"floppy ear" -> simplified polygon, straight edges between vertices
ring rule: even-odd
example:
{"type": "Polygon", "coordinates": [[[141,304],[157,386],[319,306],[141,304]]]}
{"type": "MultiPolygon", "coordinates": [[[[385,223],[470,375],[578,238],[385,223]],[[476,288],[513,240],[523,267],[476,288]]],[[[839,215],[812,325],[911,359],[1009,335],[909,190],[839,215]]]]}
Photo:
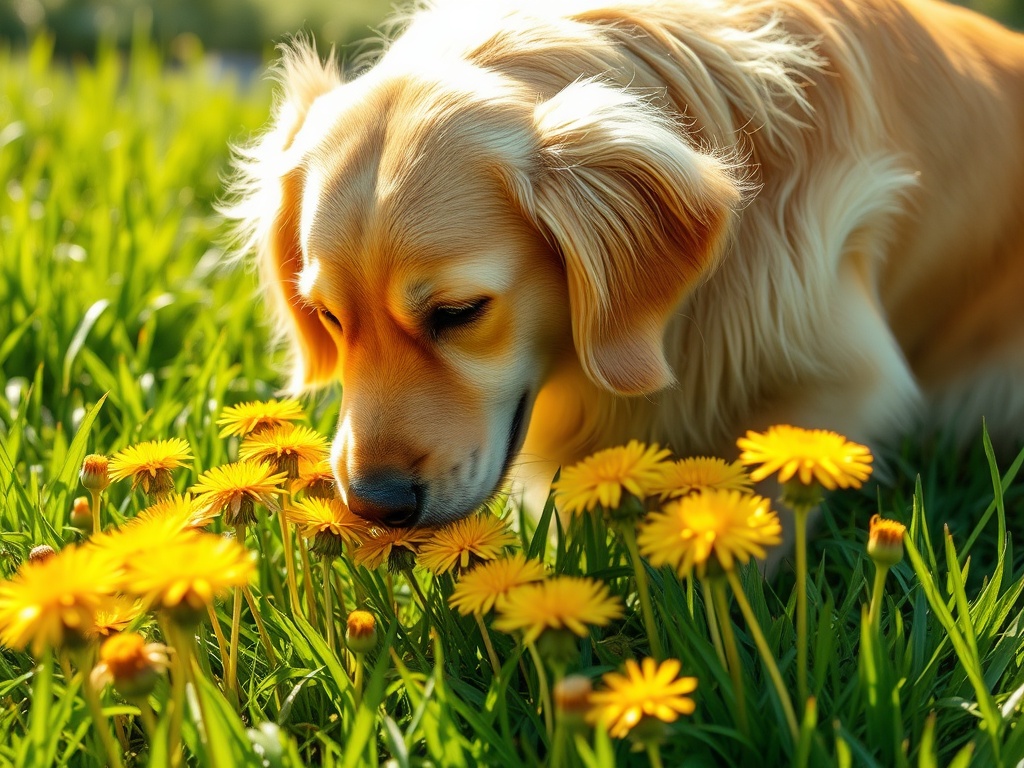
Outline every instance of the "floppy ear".
{"type": "Polygon", "coordinates": [[[246,251],[255,253],[263,293],[279,332],[289,342],[292,372],[291,390],[297,390],[331,381],[336,373],[337,351],[335,344],[314,310],[307,306],[299,292],[298,275],[302,267],[299,227],[300,206],[304,177],[301,148],[294,145],[315,100],[342,84],[336,63],[320,61],[311,42],[299,40],[284,48],[278,72],[281,88],[270,129],[250,147],[236,150],[236,176],[231,187],[236,200],[223,209],[227,216],[235,220],[246,251]]]}
{"type": "Polygon", "coordinates": [[[639,97],[595,81],[572,84],[536,108],[534,117],[541,144],[541,170],[533,186],[533,215],[565,260],[575,344],[583,369],[596,384],[623,395],[649,394],[673,383],[674,376],[663,354],[663,331],[680,301],[716,264],[743,193],[733,165],[707,152],[700,152],[687,139],[684,128],[639,97]]]}

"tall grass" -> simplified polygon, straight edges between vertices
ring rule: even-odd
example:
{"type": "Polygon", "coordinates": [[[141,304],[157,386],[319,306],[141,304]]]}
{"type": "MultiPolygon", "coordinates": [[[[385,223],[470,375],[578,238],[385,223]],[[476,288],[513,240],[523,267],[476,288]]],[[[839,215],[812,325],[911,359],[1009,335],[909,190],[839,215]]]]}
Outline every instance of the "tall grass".
{"type": "MultiPolygon", "coordinates": [[[[177,477],[181,490],[204,470],[234,458],[235,443],[219,439],[213,422],[225,405],[273,395],[279,361],[268,345],[249,273],[225,268],[221,224],[212,212],[230,145],[264,122],[270,100],[265,82],[238,82],[200,57],[170,67],[140,38],[127,58],[102,47],[93,63],[56,64],[49,39],[39,37],[24,55],[0,50],[0,494],[0,577],[10,577],[35,543],[63,546],[81,537],[67,522],[83,455],[108,453],[142,440],[178,436],[191,442],[196,462],[177,477]]],[[[813,705],[798,701],[799,735],[795,741],[736,606],[729,621],[738,637],[751,726],[745,734],[736,723],[731,678],[714,651],[700,588],[667,570],[647,569],[662,644],[699,682],[695,715],[673,723],[662,753],[666,765],[1014,765],[1024,759],[1024,732],[1017,726],[1024,683],[1021,600],[1024,572],[1012,544],[1024,515],[1024,494],[1015,478],[1023,457],[993,457],[980,438],[968,456],[923,439],[885,457],[890,470],[884,483],[834,497],[826,506],[811,555],[809,683],[813,705]],[[863,619],[873,571],[864,551],[868,518],[876,512],[908,523],[913,549],[889,576],[880,632],[869,632],[863,619]]],[[[348,657],[332,652],[317,629],[273,600],[259,603],[279,663],[269,663],[247,610],[240,643],[241,704],[236,708],[223,690],[224,669],[208,622],[200,634],[200,674],[192,691],[194,716],[182,732],[191,765],[531,765],[547,761],[551,748],[536,667],[515,638],[492,632],[502,669],[494,675],[477,625],[446,607],[453,579],[416,576],[430,608],[424,612],[407,580],[353,566],[346,556],[336,566],[348,607],[358,603],[375,611],[383,634],[357,705],[348,657]]],[[[91,766],[105,762],[92,719],[74,679],[26,654],[0,648],[0,764],[91,766]]],[[[521,520],[524,551],[547,561],[555,573],[586,574],[605,581],[628,602],[626,618],[582,641],[573,670],[593,678],[649,651],[627,554],[600,519],[581,518],[564,531],[550,508],[538,524],[521,520]]],[[[743,571],[743,585],[791,691],[795,680],[794,577],[786,566],[767,583],[753,567],[743,571]]],[[[172,759],[165,741],[143,738],[138,709],[107,691],[106,715],[122,718],[128,764],[165,765],[172,759]]],[[[570,754],[570,765],[645,765],[647,757],[598,729],[581,733],[570,754]]],[[[283,572],[280,535],[271,526],[256,585],[261,593],[283,572]]],[[[135,513],[144,502],[125,488],[114,488],[106,512],[116,522],[135,513]]],[[[329,398],[309,403],[310,424],[329,435],[337,404],[329,398]]],[[[170,695],[163,683],[152,695],[158,706],[170,695]]],[[[218,620],[230,625],[230,605],[219,605],[218,620]]]]}

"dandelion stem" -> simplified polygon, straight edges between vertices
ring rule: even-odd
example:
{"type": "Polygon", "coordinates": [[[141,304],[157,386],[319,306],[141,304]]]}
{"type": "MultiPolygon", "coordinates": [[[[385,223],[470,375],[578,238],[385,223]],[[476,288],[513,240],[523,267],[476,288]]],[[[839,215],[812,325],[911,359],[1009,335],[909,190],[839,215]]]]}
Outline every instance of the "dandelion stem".
{"type": "Polygon", "coordinates": [[[660,752],[658,745],[654,743],[646,743],[646,750],[651,767],[652,768],[663,768],[663,763],[661,759],[660,752]]]}
{"type": "Polygon", "coordinates": [[[362,699],[364,671],[364,662],[365,654],[361,653],[353,653],[355,660],[355,666],[353,683],[354,693],[354,703],[356,710],[360,707],[362,699]]]}
{"type": "Polygon", "coordinates": [[[165,626],[165,634],[173,648],[173,668],[171,680],[172,686],[171,720],[168,729],[168,737],[167,752],[171,757],[171,766],[177,766],[183,763],[183,746],[181,742],[181,733],[184,714],[187,674],[187,667],[191,650],[191,643],[184,643],[176,625],[169,621],[165,626]]]}
{"type": "Polygon", "coordinates": [[[276,605],[280,607],[284,605],[284,597],[278,571],[272,564],[270,556],[271,551],[265,527],[259,524],[256,528],[260,544],[270,581],[270,589],[276,602],[276,605]]]}
{"type": "Polygon", "coordinates": [[[298,592],[296,572],[294,561],[294,553],[287,515],[288,504],[286,500],[286,494],[281,494],[281,507],[278,517],[285,560],[287,582],[291,609],[293,616],[301,615],[301,605],[298,592]]]}
{"type": "Polygon", "coordinates": [[[221,659],[223,674],[227,676],[230,665],[230,655],[227,641],[225,637],[215,610],[211,603],[207,609],[213,631],[217,640],[219,652],[221,659]]]}
{"type": "Polygon", "coordinates": [[[537,672],[539,688],[538,694],[539,704],[542,708],[545,724],[549,739],[553,739],[553,718],[552,711],[553,707],[545,667],[543,662],[533,642],[528,642],[526,646],[534,662],[537,672]]]}
{"type": "Polygon", "coordinates": [[[82,653],[78,659],[79,674],[83,693],[89,708],[95,728],[107,757],[107,765],[113,768],[122,768],[122,753],[112,734],[111,730],[103,711],[98,693],[92,683],[90,674],[91,666],[90,653],[87,651],[82,653]]]}
{"type": "Polygon", "coordinates": [[[489,632],[483,620],[482,616],[478,613],[474,612],[474,617],[479,628],[484,645],[492,667],[495,677],[499,677],[501,672],[501,666],[490,637],[489,632]]]}
{"type": "Polygon", "coordinates": [[[794,745],[798,742],[798,727],[792,703],[783,681],[777,665],[751,606],[748,601],[735,571],[727,570],[726,575],[735,597],[764,663],[768,671],[781,703],[794,745]]]}
{"type": "Polygon", "coordinates": [[[97,534],[101,531],[100,502],[101,498],[101,493],[97,490],[90,490],[92,501],[91,507],[93,532],[97,534]]]}
{"type": "Polygon", "coordinates": [[[654,609],[651,601],[646,569],[638,550],[635,531],[635,524],[633,520],[626,520],[617,526],[626,545],[634,571],[638,595],[640,600],[641,609],[652,655],[659,662],[664,660],[665,656],[655,619],[654,609]]]}
{"type": "Polygon", "coordinates": [[[340,578],[337,571],[333,566],[333,560],[332,562],[330,572],[330,578],[333,580],[335,592],[338,598],[340,612],[342,616],[347,616],[348,611],[340,578]]]}
{"type": "Polygon", "coordinates": [[[728,661],[727,667],[729,670],[733,686],[737,720],[743,733],[749,736],[749,726],[746,713],[745,698],[745,691],[742,674],[743,670],[729,613],[724,581],[719,578],[715,578],[709,588],[708,580],[703,581],[705,589],[710,591],[715,607],[716,618],[720,625],[728,661]]]}
{"type": "Polygon", "coordinates": [[[805,504],[793,506],[795,522],[796,598],[797,668],[797,692],[800,703],[806,701],[808,694],[808,642],[807,629],[808,625],[807,578],[807,523],[809,508],[805,504]]]}
{"type": "Polygon", "coordinates": [[[729,667],[726,657],[719,628],[719,619],[717,615],[716,605],[711,590],[710,584],[708,579],[701,579],[701,584],[704,600],[707,621],[712,642],[719,660],[723,667],[729,667]]]}
{"type": "Polygon", "coordinates": [[[307,545],[304,537],[300,535],[298,538],[298,545],[303,571],[303,590],[307,605],[307,614],[311,625],[319,630],[320,627],[318,605],[312,584],[313,572],[311,564],[307,545]]]}
{"type": "Polygon", "coordinates": [[[257,627],[258,632],[266,652],[269,665],[274,668],[277,664],[276,656],[274,649],[267,632],[266,627],[250,587],[244,586],[242,590],[254,619],[257,627]]]}
{"type": "MultiPolygon", "coordinates": [[[[227,671],[227,683],[229,692],[234,696],[236,706],[240,707],[241,701],[238,690],[237,673],[242,596],[240,587],[235,587],[233,591],[233,605],[230,643],[228,660],[229,664],[227,671]]],[[[234,527],[236,540],[244,546],[246,533],[246,525],[237,523],[234,527]]]]}
{"type": "Polygon", "coordinates": [[[416,595],[421,605],[423,611],[428,620],[431,625],[438,626],[435,620],[429,605],[427,598],[419,585],[414,573],[410,567],[403,570],[411,588],[416,595]]]}
{"type": "Polygon", "coordinates": [[[869,624],[876,633],[880,630],[880,622],[881,606],[884,596],[884,588],[889,568],[888,566],[880,565],[876,565],[875,576],[873,586],[869,614],[869,624]]]}
{"type": "Polygon", "coordinates": [[[336,653],[335,636],[335,623],[333,593],[333,588],[331,575],[333,559],[325,558],[322,562],[323,573],[324,607],[326,631],[326,638],[328,647],[332,653],[336,653]]]}
{"type": "Polygon", "coordinates": [[[133,701],[139,709],[140,717],[147,737],[150,741],[156,737],[157,729],[157,724],[152,706],[150,704],[147,697],[140,697],[133,701]]]}

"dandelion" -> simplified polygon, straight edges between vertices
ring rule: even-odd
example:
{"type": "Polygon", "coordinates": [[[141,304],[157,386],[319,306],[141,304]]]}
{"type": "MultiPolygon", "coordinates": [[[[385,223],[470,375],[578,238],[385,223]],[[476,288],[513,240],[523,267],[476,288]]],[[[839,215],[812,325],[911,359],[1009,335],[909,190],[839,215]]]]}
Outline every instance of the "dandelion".
{"type": "Polygon", "coordinates": [[[516,535],[509,530],[505,521],[491,514],[477,514],[436,530],[429,541],[420,549],[418,563],[436,576],[454,569],[466,570],[473,564],[495,559],[503,555],[506,547],[514,546],[518,541],[516,535]]]}
{"type": "Polygon", "coordinates": [[[557,576],[539,583],[526,584],[509,591],[497,604],[498,617],[494,623],[495,628],[507,633],[522,631],[525,643],[532,643],[548,630],[567,630],[581,637],[587,634],[590,626],[604,626],[623,616],[623,607],[618,597],[610,595],[607,585],[592,578],[569,576],[557,576]]]}
{"type": "Polygon", "coordinates": [[[338,497],[333,470],[328,459],[324,459],[305,469],[300,468],[300,476],[292,483],[291,492],[294,495],[302,491],[307,498],[331,499],[338,497]]]}
{"type": "Polygon", "coordinates": [[[720,458],[712,457],[695,457],[678,460],[667,465],[660,483],[652,489],[654,493],[659,494],[662,499],[678,498],[703,489],[733,490],[741,492],[749,492],[753,484],[740,461],[730,463],[720,458]]]}
{"type": "Polygon", "coordinates": [[[233,539],[207,534],[189,533],[184,534],[165,546],[154,548],[145,557],[133,559],[125,569],[123,588],[130,593],[140,596],[147,608],[166,612],[175,622],[184,625],[196,625],[210,604],[235,586],[245,586],[254,570],[253,560],[241,544],[233,539]]]}
{"type": "Polygon", "coordinates": [[[741,451],[740,462],[753,466],[751,478],[757,482],[777,473],[777,479],[783,486],[782,500],[794,511],[795,556],[796,566],[797,684],[800,701],[807,699],[807,636],[808,614],[807,587],[807,518],[810,512],[822,499],[823,490],[833,490],[837,488],[859,488],[871,473],[872,454],[867,447],[848,440],[840,434],[825,430],[809,430],[787,425],[777,425],[762,433],[750,431],[736,442],[741,451]]]}
{"type": "Polygon", "coordinates": [[[462,574],[449,600],[449,604],[463,615],[476,614],[480,615],[485,614],[492,609],[497,601],[515,588],[532,582],[541,581],[546,577],[543,563],[534,559],[528,559],[520,551],[510,556],[484,563],[462,574]]]}
{"type": "Polygon", "coordinates": [[[669,451],[633,440],[625,446],[602,450],[574,465],[564,469],[554,487],[561,511],[568,514],[576,514],[592,511],[599,506],[607,512],[615,510],[620,506],[624,490],[640,501],[652,494],[655,488],[660,487],[669,451]]]}
{"type": "Polygon", "coordinates": [[[267,462],[273,466],[275,471],[285,473],[290,480],[300,476],[300,462],[315,465],[326,458],[329,449],[327,439],[316,431],[301,425],[283,424],[248,436],[239,447],[239,459],[267,462]]]}
{"type": "Polygon", "coordinates": [[[671,566],[684,578],[690,577],[695,569],[700,577],[706,573],[709,562],[729,571],[739,563],[747,563],[751,557],[765,558],[766,548],[781,543],[781,525],[776,514],[770,510],[768,501],[762,497],[723,490],[705,490],[668,503],[662,510],[651,514],[642,525],[638,540],[640,550],[654,567],[671,566]]]}
{"type": "Polygon", "coordinates": [[[109,475],[111,480],[116,481],[132,477],[132,490],[141,485],[144,492],[151,497],[158,497],[174,489],[171,470],[182,466],[192,458],[191,449],[187,442],[179,438],[144,442],[131,446],[115,454],[109,464],[109,475]]]}
{"type": "Polygon", "coordinates": [[[149,525],[153,526],[166,525],[168,532],[176,528],[181,532],[206,528],[217,517],[217,511],[205,509],[197,503],[197,499],[190,495],[172,494],[165,496],[159,501],[144,509],[122,527],[122,531],[138,525],[149,525]]]}
{"type": "Polygon", "coordinates": [[[553,697],[556,709],[563,720],[570,721],[573,725],[582,723],[583,719],[588,715],[592,707],[593,684],[588,677],[577,674],[572,674],[564,677],[553,686],[553,697]]]}
{"type": "Polygon", "coordinates": [[[353,554],[353,563],[372,570],[386,564],[390,572],[395,573],[409,570],[415,562],[416,556],[424,545],[429,541],[432,531],[424,528],[391,528],[380,526],[374,526],[369,530],[369,534],[353,554]]]}
{"type": "Polygon", "coordinates": [[[329,560],[339,556],[345,546],[355,547],[370,533],[366,521],[354,514],[342,500],[337,498],[324,499],[311,497],[295,503],[287,512],[289,521],[295,524],[303,536],[313,540],[311,551],[323,558],[329,560]]]}
{"type": "Polygon", "coordinates": [[[92,503],[91,515],[92,531],[97,532],[101,530],[100,507],[100,499],[102,493],[110,483],[109,470],[109,463],[106,455],[90,454],[84,458],[80,473],[80,479],[83,486],[90,492],[92,503]]]}
{"type": "Polygon", "coordinates": [[[362,696],[365,665],[365,654],[376,646],[378,636],[375,617],[372,613],[362,610],[354,610],[348,616],[346,624],[346,644],[355,657],[355,671],[353,683],[355,695],[355,704],[358,708],[362,696]]]}
{"type": "Polygon", "coordinates": [[[757,465],[750,474],[753,481],[759,482],[777,472],[779,483],[786,483],[795,477],[805,487],[817,484],[828,490],[839,488],[859,488],[871,473],[872,454],[867,447],[850,441],[837,433],[825,430],[808,430],[787,425],[780,425],[769,428],[765,433],[748,431],[745,437],[738,440],[737,444],[742,451],[740,461],[747,465],[757,465]]]}
{"type": "Polygon", "coordinates": [[[33,547],[30,551],[28,557],[28,562],[35,564],[40,564],[45,562],[55,556],[56,552],[51,546],[43,544],[33,547]]]}
{"type": "Polygon", "coordinates": [[[83,496],[74,498],[69,516],[69,524],[76,529],[84,533],[88,533],[93,532],[94,523],[89,500],[86,496],[83,496]]]}
{"type": "Polygon", "coordinates": [[[875,564],[875,577],[869,611],[869,624],[877,629],[880,621],[881,605],[883,598],[885,581],[890,568],[902,560],[904,553],[904,538],[907,528],[899,521],[884,519],[876,514],[871,519],[869,525],[869,537],[867,545],[867,552],[875,564]]]}
{"type": "Polygon", "coordinates": [[[188,525],[191,511],[191,501],[183,497],[174,497],[152,507],[120,528],[107,531],[90,539],[86,546],[103,552],[110,561],[123,568],[150,557],[154,553],[172,546],[194,534],[195,530],[188,525]]]}
{"type": "Polygon", "coordinates": [[[41,563],[26,562],[9,581],[0,582],[0,643],[14,649],[21,650],[31,645],[32,654],[38,656],[49,648],[82,647],[95,627],[95,613],[106,597],[115,591],[119,574],[108,558],[89,547],[68,546],[55,556],[41,563]]]}
{"type": "Polygon", "coordinates": [[[119,594],[105,596],[96,609],[94,616],[94,625],[92,635],[101,638],[106,638],[123,631],[133,624],[143,612],[143,606],[140,600],[119,594]]]}
{"type": "Polygon", "coordinates": [[[238,436],[242,437],[303,419],[305,415],[299,402],[293,399],[277,400],[273,399],[268,401],[252,401],[224,408],[216,424],[221,428],[220,437],[238,436]]]}
{"type": "Polygon", "coordinates": [[[279,506],[274,496],[280,491],[280,486],[288,477],[283,473],[275,473],[269,464],[255,461],[241,461],[209,469],[201,475],[191,490],[195,497],[197,507],[214,514],[223,513],[225,525],[233,528],[249,526],[256,521],[255,508],[257,502],[271,511],[279,511],[279,506]]]}
{"type": "Polygon", "coordinates": [[[147,696],[152,692],[159,677],[170,665],[167,646],[159,643],[147,643],[142,635],[133,632],[116,634],[107,638],[100,647],[99,662],[92,672],[92,684],[98,688],[102,688],[111,683],[119,693],[129,700],[137,701],[147,696]]]}
{"type": "Polygon", "coordinates": [[[614,672],[605,674],[602,678],[604,689],[591,694],[592,709],[589,716],[592,721],[605,723],[612,737],[619,738],[631,737],[646,748],[652,765],[661,766],[658,746],[665,736],[665,724],[675,722],[679,716],[692,714],[696,706],[688,695],[697,689],[696,677],[678,677],[681,665],[678,660],[668,659],[659,664],[653,658],[644,658],[640,664],[631,659],[626,661],[625,674],[614,672]]]}

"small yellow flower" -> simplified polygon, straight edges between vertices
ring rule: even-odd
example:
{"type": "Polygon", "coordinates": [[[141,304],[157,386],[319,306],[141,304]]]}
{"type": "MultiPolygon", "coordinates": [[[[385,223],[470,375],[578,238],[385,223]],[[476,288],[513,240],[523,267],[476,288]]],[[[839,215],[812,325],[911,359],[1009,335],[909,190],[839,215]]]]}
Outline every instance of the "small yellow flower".
{"type": "Polygon", "coordinates": [[[306,497],[329,499],[338,497],[333,471],[328,460],[324,459],[314,465],[304,468],[300,466],[300,476],[292,483],[291,490],[293,496],[302,490],[306,497]]]}
{"type": "Polygon", "coordinates": [[[134,622],[143,612],[143,606],[139,600],[119,594],[105,596],[95,611],[94,618],[93,636],[108,637],[124,630],[134,622]]]}
{"type": "Polygon", "coordinates": [[[197,499],[190,495],[168,494],[159,501],[142,510],[136,517],[127,521],[121,530],[125,530],[132,526],[144,524],[158,526],[157,520],[165,521],[169,531],[177,526],[181,532],[190,529],[198,530],[207,527],[216,517],[218,512],[205,509],[197,503],[197,499]]]}
{"type": "Polygon", "coordinates": [[[622,494],[624,490],[641,500],[652,494],[653,490],[661,485],[669,452],[656,445],[648,446],[634,440],[625,446],[602,450],[574,465],[563,469],[554,487],[560,510],[564,513],[575,514],[593,510],[599,505],[607,511],[618,508],[622,500],[622,494]]]}
{"type": "Polygon", "coordinates": [[[677,498],[705,488],[712,488],[745,492],[751,490],[752,482],[740,461],[729,463],[722,459],[711,457],[692,457],[673,462],[667,465],[660,484],[653,488],[653,492],[659,494],[662,499],[677,498]]]}
{"type": "Polygon", "coordinates": [[[542,582],[523,585],[513,589],[497,602],[498,616],[494,623],[494,628],[507,633],[523,631],[525,643],[533,642],[546,630],[566,629],[582,637],[588,633],[588,626],[604,626],[623,615],[622,602],[610,593],[607,585],[591,578],[568,576],[557,576],[542,582]]]}
{"type": "Polygon", "coordinates": [[[192,459],[191,448],[187,442],[179,438],[144,442],[131,446],[115,454],[109,463],[109,476],[114,482],[129,477],[133,477],[132,490],[141,485],[144,492],[152,496],[162,495],[174,489],[170,470],[180,467],[192,459]]]}
{"type": "Polygon", "coordinates": [[[786,483],[795,477],[804,486],[817,484],[829,490],[840,488],[859,488],[871,473],[872,454],[867,447],[850,441],[837,433],[824,430],[809,430],[786,425],[772,426],[764,433],[748,431],[746,437],[738,439],[737,444],[742,451],[740,461],[747,465],[758,465],[749,474],[756,483],[777,472],[779,483],[786,483]]]}
{"type": "Polygon", "coordinates": [[[678,660],[668,659],[659,665],[653,658],[644,658],[641,665],[630,659],[626,661],[626,675],[615,672],[605,674],[602,679],[606,689],[591,694],[592,709],[589,718],[593,722],[604,722],[613,738],[623,738],[646,717],[668,723],[674,722],[680,714],[689,715],[695,710],[694,701],[685,695],[696,691],[697,679],[693,677],[677,677],[682,665],[678,660]]]}
{"type": "Polygon", "coordinates": [[[223,438],[230,436],[244,436],[303,419],[305,415],[300,403],[293,399],[276,400],[272,399],[268,401],[252,401],[224,408],[216,425],[222,427],[219,437],[223,438]]]}
{"type": "Polygon", "coordinates": [[[233,539],[209,534],[189,533],[182,535],[166,546],[155,548],[143,558],[136,558],[126,567],[122,586],[125,591],[140,596],[148,609],[167,611],[173,619],[183,624],[196,623],[204,616],[207,606],[234,587],[246,586],[255,567],[252,557],[241,544],[233,539]]]}
{"type": "Polygon", "coordinates": [[[275,473],[268,463],[254,461],[242,461],[211,468],[203,473],[191,490],[199,508],[213,514],[223,513],[226,526],[250,525],[256,522],[255,504],[259,503],[271,511],[279,511],[279,506],[276,497],[287,477],[284,473],[275,473]]]}
{"type": "Polygon", "coordinates": [[[667,503],[663,509],[648,516],[640,529],[638,543],[640,551],[654,567],[669,565],[675,568],[681,577],[689,577],[695,566],[699,576],[703,576],[711,558],[725,570],[731,570],[737,562],[745,563],[752,557],[764,558],[766,547],[781,544],[781,525],[776,514],[770,510],[768,501],[762,497],[723,490],[705,490],[667,503]]]}
{"type": "Polygon", "coordinates": [[[19,650],[31,645],[32,653],[37,656],[49,648],[76,647],[85,642],[95,626],[95,613],[106,597],[114,592],[120,574],[109,559],[93,548],[68,546],[56,555],[41,563],[26,562],[9,581],[0,582],[0,644],[19,650]]]}
{"type": "Polygon", "coordinates": [[[91,492],[102,492],[110,484],[109,469],[109,460],[105,455],[89,454],[84,458],[80,473],[80,479],[83,486],[91,492]]]}
{"type": "Polygon", "coordinates": [[[499,599],[515,588],[532,582],[541,581],[546,577],[543,563],[534,559],[527,559],[523,553],[517,551],[513,555],[478,565],[460,576],[448,603],[463,615],[476,614],[484,614],[491,610],[499,599]]]}
{"type": "Polygon", "coordinates": [[[196,528],[191,523],[194,512],[191,499],[187,497],[173,496],[164,501],[152,506],[124,524],[121,528],[109,530],[90,539],[87,545],[107,554],[108,559],[125,568],[136,561],[148,558],[153,552],[173,545],[192,534],[196,528]]]}
{"type": "Polygon", "coordinates": [[[269,463],[278,472],[283,472],[292,480],[300,476],[300,462],[314,465],[327,458],[329,448],[327,439],[316,431],[301,425],[284,424],[248,436],[239,447],[239,458],[243,460],[251,460],[269,463]]]}
{"type": "Polygon", "coordinates": [[[146,643],[142,635],[135,633],[120,633],[108,637],[100,647],[100,661],[91,673],[92,684],[100,689],[110,682],[125,698],[132,699],[148,696],[152,691],[160,674],[170,666],[167,647],[158,643],[146,643]]]}
{"type": "Polygon", "coordinates": [[[868,555],[878,564],[886,567],[890,567],[903,560],[904,550],[904,536],[907,528],[896,520],[882,519],[877,513],[870,519],[869,536],[867,547],[868,555]]]}
{"type": "Polygon", "coordinates": [[[354,610],[348,614],[346,625],[346,644],[353,653],[366,653],[374,648],[377,642],[377,635],[376,620],[373,614],[364,610],[354,610]]]}
{"type": "Polygon", "coordinates": [[[301,535],[313,539],[311,550],[322,558],[331,559],[340,555],[344,546],[354,547],[370,534],[366,521],[354,514],[342,500],[337,498],[323,499],[310,497],[297,502],[287,510],[287,518],[299,528],[301,535]]]}
{"type": "Polygon", "coordinates": [[[508,529],[505,521],[490,513],[480,513],[435,530],[429,542],[420,549],[418,561],[421,566],[436,575],[448,572],[456,568],[466,570],[471,564],[495,559],[502,556],[506,548],[518,544],[518,537],[508,529]]]}
{"type": "Polygon", "coordinates": [[[353,554],[353,563],[373,571],[386,563],[390,571],[399,572],[411,568],[420,549],[430,538],[432,530],[424,528],[391,528],[374,525],[353,554]]]}

